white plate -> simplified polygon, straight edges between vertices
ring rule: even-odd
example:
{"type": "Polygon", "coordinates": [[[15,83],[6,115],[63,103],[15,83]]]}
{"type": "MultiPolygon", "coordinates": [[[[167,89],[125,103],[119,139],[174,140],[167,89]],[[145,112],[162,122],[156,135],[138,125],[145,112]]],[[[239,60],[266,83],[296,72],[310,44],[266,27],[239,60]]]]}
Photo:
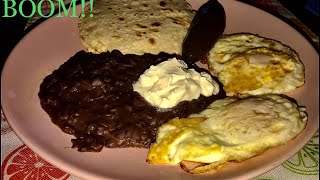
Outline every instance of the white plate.
{"type": "MultiPolygon", "coordinates": [[[[85,179],[157,179],[220,179],[248,179],[264,173],[279,165],[299,151],[315,133],[319,126],[319,93],[319,59],[318,54],[305,38],[290,26],[279,19],[257,8],[232,0],[221,1],[225,9],[227,17],[227,25],[225,33],[248,32],[279,40],[295,49],[299,54],[306,67],[306,85],[288,94],[293,97],[302,105],[306,105],[309,116],[309,120],[305,130],[292,141],[285,145],[272,149],[261,155],[241,163],[227,165],[222,171],[211,175],[193,176],[182,171],[179,167],[163,166],[150,166],[146,162],[147,149],[104,149],[99,153],[81,153],[71,148],[70,135],[65,134],[56,126],[52,123],[49,117],[41,108],[37,94],[39,90],[39,86],[45,76],[49,74],[77,52],[83,48],[80,42],[76,18],[50,18],[38,26],[25,36],[15,48],[6,61],[2,74],[2,106],[5,114],[11,126],[15,132],[27,146],[50,163],[67,172],[85,179]]],[[[198,8],[203,1],[191,1],[193,8],[198,8]]],[[[80,13],[81,8],[79,5],[76,12],[80,13]]]]}

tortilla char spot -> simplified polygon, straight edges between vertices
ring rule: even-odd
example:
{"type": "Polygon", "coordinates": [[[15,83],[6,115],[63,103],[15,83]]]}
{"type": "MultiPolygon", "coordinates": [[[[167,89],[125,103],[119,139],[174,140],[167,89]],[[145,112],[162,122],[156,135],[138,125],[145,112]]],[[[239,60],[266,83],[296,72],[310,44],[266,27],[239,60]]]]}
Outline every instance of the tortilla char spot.
{"type": "Polygon", "coordinates": [[[180,25],[182,25],[182,22],[177,19],[173,18],[171,18],[173,23],[180,25]]]}
{"type": "Polygon", "coordinates": [[[162,7],[166,6],[166,2],[164,1],[160,1],[160,3],[159,3],[161,7],[162,7]]]}
{"type": "Polygon", "coordinates": [[[163,8],[160,10],[164,11],[168,11],[173,12],[173,10],[169,8],[163,8]]]}
{"type": "Polygon", "coordinates": [[[181,25],[182,23],[178,21],[173,21],[173,23],[181,25]]]}
{"type": "Polygon", "coordinates": [[[129,6],[126,8],[131,9],[133,8],[129,6]]]}
{"type": "Polygon", "coordinates": [[[152,38],[151,39],[150,37],[149,42],[151,45],[155,45],[156,41],[152,38]]]}
{"type": "Polygon", "coordinates": [[[120,16],[119,20],[122,21],[125,19],[121,17],[120,16]]]}
{"type": "Polygon", "coordinates": [[[143,4],[144,7],[148,7],[148,4],[143,4]]]}
{"type": "Polygon", "coordinates": [[[111,6],[110,8],[109,6],[108,10],[112,10],[111,6]]]}
{"type": "Polygon", "coordinates": [[[116,40],[121,39],[121,37],[116,35],[115,35],[111,36],[111,37],[116,40]]]}
{"type": "Polygon", "coordinates": [[[159,30],[157,29],[150,29],[151,32],[159,32],[159,30]]]}
{"type": "Polygon", "coordinates": [[[144,29],[148,27],[147,26],[139,24],[136,24],[137,26],[144,29]]]}
{"type": "Polygon", "coordinates": [[[153,23],[150,25],[155,26],[160,26],[162,24],[158,22],[154,22],[156,23],[153,23]]]}
{"type": "Polygon", "coordinates": [[[142,32],[138,31],[135,32],[136,36],[141,37],[142,37],[142,32]]]}

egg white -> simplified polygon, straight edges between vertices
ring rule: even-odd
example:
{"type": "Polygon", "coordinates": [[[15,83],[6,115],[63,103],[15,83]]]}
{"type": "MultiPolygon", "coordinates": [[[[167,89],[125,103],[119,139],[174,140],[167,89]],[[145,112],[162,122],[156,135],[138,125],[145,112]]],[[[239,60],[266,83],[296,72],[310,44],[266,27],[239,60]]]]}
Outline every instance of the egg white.
{"type": "Polygon", "coordinates": [[[216,101],[210,105],[207,109],[200,113],[191,115],[189,118],[179,119],[174,119],[161,126],[158,132],[156,142],[151,145],[147,161],[152,164],[177,164],[183,161],[191,161],[211,164],[209,169],[202,170],[200,166],[190,170],[194,173],[199,173],[212,170],[224,164],[229,161],[242,161],[260,154],[273,147],[286,143],[295,137],[305,128],[307,116],[304,108],[298,106],[294,103],[283,97],[278,95],[263,95],[259,96],[242,98],[242,99],[232,97],[216,101]]]}
{"type": "Polygon", "coordinates": [[[304,66],[298,55],[294,50],[278,41],[261,37],[257,35],[245,33],[236,33],[238,34],[225,35],[221,38],[218,41],[210,52],[208,63],[210,71],[213,75],[217,76],[224,86],[224,90],[230,95],[239,94],[257,95],[262,94],[273,93],[282,94],[293,90],[303,85],[305,80],[304,66]]]}

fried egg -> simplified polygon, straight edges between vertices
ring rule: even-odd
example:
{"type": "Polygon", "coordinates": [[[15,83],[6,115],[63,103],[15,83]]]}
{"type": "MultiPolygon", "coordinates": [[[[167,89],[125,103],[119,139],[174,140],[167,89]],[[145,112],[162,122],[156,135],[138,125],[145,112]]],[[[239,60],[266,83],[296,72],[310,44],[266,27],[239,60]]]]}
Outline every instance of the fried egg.
{"type": "Polygon", "coordinates": [[[240,94],[258,95],[261,94],[273,93],[280,94],[288,92],[297,88],[303,85],[305,80],[304,69],[304,65],[300,60],[298,54],[291,48],[277,41],[251,34],[245,33],[240,33],[238,34],[226,35],[219,39],[210,52],[208,62],[211,73],[216,76],[224,84],[224,89],[229,95],[240,94]]]}
{"type": "Polygon", "coordinates": [[[184,161],[188,161],[204,163],[204,166],[198,166],[192,169],[183,168],[192,173],[203,173],[214,170],[218,170],[222,168],[224,164],[230,161],[242,161],[260,154],[273,147],[286,143],[295,137],[305,128],[307,117],[304,107],[300,107],[286,98],[279,95],[262,95],[243,98],[239,98],[231,97],[215,101],[205,110],[198,114],[194,114],[187,118],[178,119],[180,118],[173,119],[160,127],[158,131],[156,142],[151,145],[147,158],[147,162],[151,164],[168,164],[175,165],[184,161]]]}

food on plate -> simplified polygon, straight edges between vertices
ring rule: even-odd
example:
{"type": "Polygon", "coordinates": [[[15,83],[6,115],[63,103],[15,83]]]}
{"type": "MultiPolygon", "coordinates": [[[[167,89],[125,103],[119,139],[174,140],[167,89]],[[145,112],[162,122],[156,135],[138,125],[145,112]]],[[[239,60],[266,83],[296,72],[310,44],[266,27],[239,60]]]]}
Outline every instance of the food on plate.
{"type": "Polygon", "coordinates": [[[169,121],[160,127],[157,136],[156,142],[151,145],[148,155],[147,160],[150,164],[169,164],[173,165],[181,163],[182,168],[191,173],[198,174],[222,169],[225,164],[230,161],[240,162],[260,154],[273,147],[286,143],[294,138],[304,129],[307,122],[307,115],[304,107],[299,106],[287,98],[280,95],[261,95],[242,98],[231,97],[215,101],[205,110],[198,114],[191,115],[187,118],[176,118],[169,121]],[[190,168],[186,165],[186,161],[199,162],[198,166],[190,168]]]}
{"type": "Polygon", "coordinates": [[[202,95],[207,97],[213,95],[219,94],[219,86],[217,82],[213,80],[209,73],[205,72],[198,72],[194,69],[188,69],[188,65],[183,61],[175,58],[170,59],[165,61],[151,67],[145,71],[133,85],[133,90],[137,92],[148,102],[152,105],[156,107],[163,108],[171,108],[176,106],[179,102],[184,101],[190,101],[194,99],[198,99],[202,95]]]}
{"type": "Polygon", "coordinates": [[[273,93],[280,94],[288,92],[297,88],[303,85],[305,80],[304,75],[304,65],[300,60],[298,54],[291,48],[275,40],[269,39],[252,34],[244,33],[236,33],[238,34],[225,35],[219,39],[210,52],[208,63],[210,71],[223,83],[225,91],[230,95],[245,94],[257,95],[260,94],[273,93]]]}
{"type": "Polygon", "coordinates": [[[183,42],[182,49],[182,57],[190,62],[194,62],[207,59],[208,52],[210,51],[213,46],[223,33],[226,25],[226,17],[224,9],[222,5],[216,0],[209,0],[204,4],[197,10],[195,15],[188,30],[187,36],[185,38],[183,42]]]}
{"type": "MultiPolygon", "coordinates": [[[[72,140],[73,147],[81,151],[101,151],[104,146],[109,148],[128,147],[149,147],[150,143],[154,141],[156,136],[156,132],[160,125],[175,117],[186,117],[191,114],[200,112],[203,110],[216,99],[225,97],[225,92],[222,90],[217,93],[208,96],[200,95],[199,98],[188,101],[182,101],[172,108],[161,109],[151,105],[137,92],[133,91],[133,85],[139,78],[141,74],[151,66],[175,57],[177,56],[161,52],[157,55],[148,54],[140,55],[134,55],[130,54],[124,55],[118,51],[107,52],[99,54],[87,53],[81,50],[72,57],[51,74],[46,77],[40,86],[39,98],[42,107],[49,115],[53,123],[59,126],[64,132],[75,136],[76,138],[72,140]]],[[[187,69],[194,69],[201,73],[207,70],[201,69],[194,65],[189,65],[187,69]]]]}
{"type": "Polygon", "coordinates": [[[157,54],[161,52],[165,52],[171,54],[177,54],[181,55],[181,47],[183,40],[187,33],[188,28],[192,20],[194,13],[191,9],[190,5],[184,0],[141,0],[137,1],[117,0],[95,0],[93,12],[88,7],[84,13],[87,14],[93,14],[93,18],[88,15],[85,18],[79,17],[79,27],[80,35],[83,45],[89,52],[98,53],[115,50],[118,50],[124,54],[136,54],[141,55],[145,53],[157,54]]]}

